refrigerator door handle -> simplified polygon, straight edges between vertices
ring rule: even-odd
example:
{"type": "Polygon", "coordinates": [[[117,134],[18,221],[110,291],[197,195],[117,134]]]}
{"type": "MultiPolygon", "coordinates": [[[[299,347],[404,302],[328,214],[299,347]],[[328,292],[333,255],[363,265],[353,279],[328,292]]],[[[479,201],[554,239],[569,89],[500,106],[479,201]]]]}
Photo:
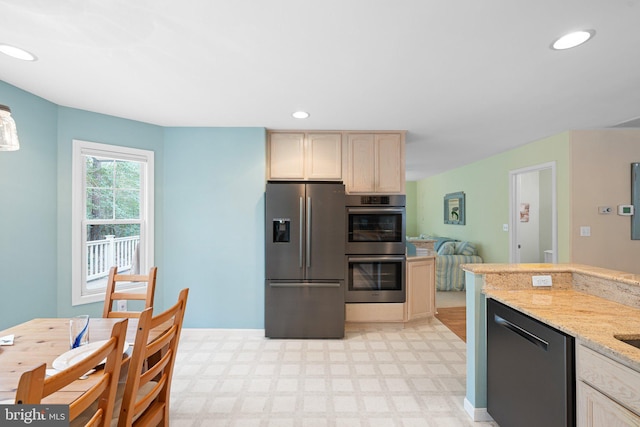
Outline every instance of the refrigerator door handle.
{"type": "Polygon", "coordinates": [[[299,235],[299,268],[303,268],[303,244],[304,222],[304,202],[303,197],[299,197],[299,222],[300,226],[299,235]]]}
{"type": "Polygon", "coordinates": [[[306,267],[309,268],[311,267],[311,223],[312,225],[311,216],[311,197],[307,197],[307,223],[306,256],[306,267]]]}

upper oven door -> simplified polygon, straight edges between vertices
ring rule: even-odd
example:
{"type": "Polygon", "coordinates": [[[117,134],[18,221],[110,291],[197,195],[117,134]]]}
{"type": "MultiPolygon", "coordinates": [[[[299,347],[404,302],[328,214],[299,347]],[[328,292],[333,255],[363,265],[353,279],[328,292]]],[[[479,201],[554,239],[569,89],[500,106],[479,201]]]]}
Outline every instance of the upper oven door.
{"type": "Polygon", "coordinates": [[[405,254],[405,207],[347,207],[346,213],[347,229],[346,254],[405,254]]]}

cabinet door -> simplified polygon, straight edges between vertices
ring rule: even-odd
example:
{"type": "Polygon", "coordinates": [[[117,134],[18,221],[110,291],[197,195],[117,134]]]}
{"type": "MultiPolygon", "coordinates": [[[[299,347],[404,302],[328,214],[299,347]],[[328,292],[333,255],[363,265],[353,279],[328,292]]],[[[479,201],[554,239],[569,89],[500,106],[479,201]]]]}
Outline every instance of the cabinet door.
{"type": "Polygon", "coordinates": [[[306,178],[310,180],[342,180],[342,135],[339,133],[308,133],[306,143],[306,178]]]}
{"type": "Polygon", "coordinates": [[[268,153],[268,179],[304,179],[305,174],[304,147],[304,133],[272,133],[269,138],[268,153]]]}
{"type": "Polygon", "coordinates": [[[375,134],[376,150],[376,172],[377,176],[376,185],[376,191],[383,193],[403,193],[405,180],[404,173],[404,147],[401,134],[375,134]]]}
{"type": "Polygon", "coordinates": [[[435,274],[434,259],[426,259],[424,260],[407,261],[407,285],[406,320],[408,321],[420,318],[430,317],[435,314],[435,282],[434,278],[435,274]]]}
{"type": "Polygon", "coordinates": [[[638,416],[581,381],[577,381],[577,427],[617,427],[636,426],[640,425],[640,417],[638,416]]]}
{"type": "Polygon", "coordinates": [[[435,269],[435,258],[432,258],[426,261],[427,269],[427,276],[426,280],[427,294],[427,317],[435,316],[436,312],[436,302],[435,269]]]}
{"type": "Polygon", "coordinates": [[[348,156],[349,160],[348,169],[348,177],[347,181],[348,187],[348,192],[375,192],[375,163],[376,159],[375,150],[375,138],[373,134],[348,134],[348,156]]]}

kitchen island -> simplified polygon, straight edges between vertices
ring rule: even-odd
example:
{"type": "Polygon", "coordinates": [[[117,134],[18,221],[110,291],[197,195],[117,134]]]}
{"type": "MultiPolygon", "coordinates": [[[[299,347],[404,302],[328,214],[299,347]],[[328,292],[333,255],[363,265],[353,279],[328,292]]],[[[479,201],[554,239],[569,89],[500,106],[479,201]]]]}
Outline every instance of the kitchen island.
{"type": "MultiPolygon", "coordinates": [[[[577,375],[580,379],[581,348],[607,358],[604,363],[612,362],[624,372],[623,376],[633,378],[631,388],[635,387],[635,373],[640,379],[640,349],[623,342],[615,337],[640,338],[640,275],[575,264],[467,264],[462,267],[466,272],[467,290],[467,319],[477,320],[467,324],[468,347],[467,352],[467,392],[465,407],[470,416],[476,420],[487,419],[486,406],[486,298],[492,298],[552,327],[576,338],[576,350],[578,362],[577,375]],[[532,287],[532,276],[549,276],[552,282],[552,287],[532,287]]],[[[632,394],[631,399],[640,406],[640,386],[632,394]]],[[[634,403],[628,404],[624,406],[634,408],[634,403]]]]}

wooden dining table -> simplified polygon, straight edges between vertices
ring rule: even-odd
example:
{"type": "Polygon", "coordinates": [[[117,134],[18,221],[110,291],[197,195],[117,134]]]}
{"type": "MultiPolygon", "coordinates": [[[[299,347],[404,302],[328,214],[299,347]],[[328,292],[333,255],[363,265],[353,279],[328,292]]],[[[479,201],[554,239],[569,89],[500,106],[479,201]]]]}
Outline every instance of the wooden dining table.
{"type": "MultiPolygon", "coordinates": [[[[52,364],[55,359],[70,349],[69,326],[70,318],[36,318],[13,327],[0,331],[0,337],[13,334],[15,344],[0,346],[0,401],[7,404],[10,399],[15,399],[15,393],[22,373],[43,363],[47,363],[47,368],[52,368],[52,364]]],[[[50,396],[42,402],[64,404],[69,403],[90,388],[93,383],[91,374],[85,379],[79,379],[62,390],[50,396]]],[[[112,326],[123,319],[99,318],[90,318],[89,325],[89,336],[90,342],[110,339],[112,326]]],[[[126,342],[132,345],[135,341],[138,319],[128,319],[126,342]]]]}

